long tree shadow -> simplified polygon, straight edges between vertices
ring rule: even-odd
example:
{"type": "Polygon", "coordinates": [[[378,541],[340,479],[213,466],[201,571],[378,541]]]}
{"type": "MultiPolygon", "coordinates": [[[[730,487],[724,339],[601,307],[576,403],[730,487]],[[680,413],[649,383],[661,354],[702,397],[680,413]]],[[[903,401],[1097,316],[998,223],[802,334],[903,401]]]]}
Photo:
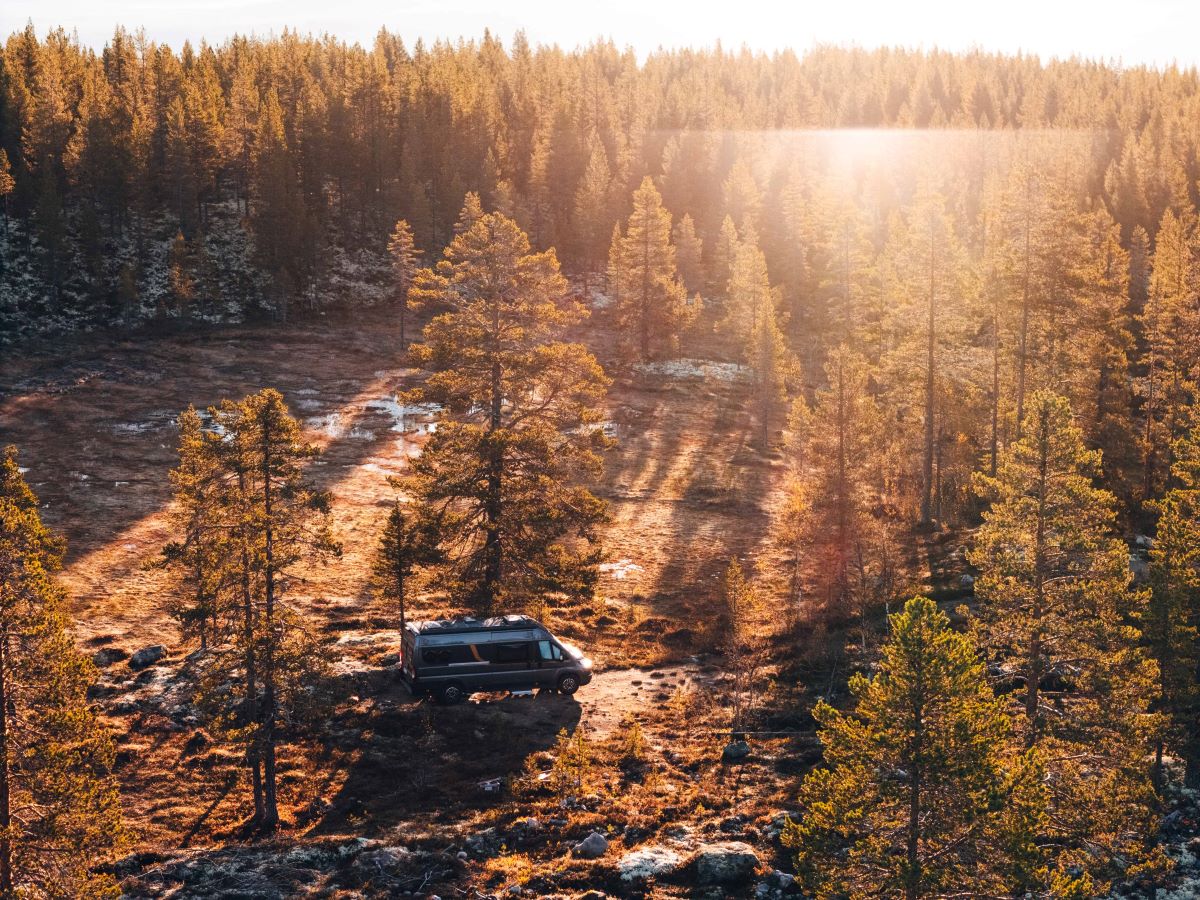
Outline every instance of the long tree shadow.
{"type": "Polygon", "coordinates": [[[346,778],[324,814],[311,829],[310,834],[374,833],[417,817],[431,817],[444,824],[455,824],[476,810],[504,799],[509,779],[522,774],[530,757],[553,747],[560,732],[573,733],[580,723],[581,706],[574,698],[558,695],[541,695],[535,698],[490,699],[445,708],[425,702],[406,702],[353,724],[350,730],[361,729],[346,778]]]}

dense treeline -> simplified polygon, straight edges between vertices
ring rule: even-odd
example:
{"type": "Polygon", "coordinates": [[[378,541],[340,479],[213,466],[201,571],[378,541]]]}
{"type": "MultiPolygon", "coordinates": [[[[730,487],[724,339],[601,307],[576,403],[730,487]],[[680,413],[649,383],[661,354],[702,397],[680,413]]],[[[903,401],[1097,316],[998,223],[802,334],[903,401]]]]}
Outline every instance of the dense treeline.
{"type": "MultiPolygon", "coordinates": [[[[817,624],[860,623],[865,647],[876,611],[901,597],[914,535],[976,527],[955,567],[975,586],[969,633],[955,633],[933,603],[915,599],[895,620],[875,678],[853,678],[854,711],[817,706],[827,760],[802,790],[806,818],[787,832],[803,879],[817,896],[845,897],[884,883],[887,895],[1092,896],[1118,877],[1152,875],[1165,865],[1151,838],[1173,764],[1191,785],[1200,778],[1195,649],[1200,617],[1197,384],[1200,377],[1200,164],[1196,73],[988,56],[821,49],[805,56],[682,51],[637,58],[606,43],[569,53],[516,41],[406,46],[384,31],[371,49],[297,36],[172,51],[122,31],[97,55],[56,31],[40,42],[30,29],[10,37],[0,60],[0,186],[5,202],[0,318],[6,337],[71,328],[201,323],[373,302],[428,314],[422,338],[406,355],[429,374],[411,398],[437,409],[438,428],[399,485],[406,492],[387,520],[376,573],[403,620],[413,577],[433,572],[450,606],[534,609],[547,592],[587,599],[594,591],[606,508],[585,483],[599,472],[606,374],[585,342],[589,304],[618,341],[604,364],[622,372],[699,347],[737,362],[761,450],[782,450],[788,472],[773,536],[791,570],[784,603],[817,624]],[[1127,539],[1138,530],[1148,554],[1145,589],[1134,585],[1127,539]]],[[[181,576],[177,616],[210,653],[214,676],[236,674],[238,692],[208,695],[223,737],[244,744],[259,826],[277,825],[273,758],[297,686],[320,675],[280,591],[288,565],[337,548],[324,529],[326,501],[302,476],[309,449],[277,392],[181,417],[175,538],[163,557],[181,576]]]]}
{"type": "MultiPolygon", "coordinates": [[[[811,206],[813,185],[793,171],[796,154],[751,133],[792,129],[876,127],[1086,131],[1072,201],[1085,199],[1113,216],[1126,250],[1145,252],[1167,207],[1182,200],[1194,206],[1200,166],[1194,122],[1199,94],[1195,72],[1118,69],[1076,61],[1043,65],[1033,58],[820,49],[801,57],[715,50],[659,52],[642,61],[606,42],[573,52],[532,46],[519,34],[507,50],[497,39],[407,47],[398,36],[382,31],[371,49],[289,33],[272,40],[236,38],[218,47],[186,45],[177,51],[121,29],[99,53],[59,30],[39,39],[31,27],[9,37],[0,56],[0,189],[7,210],[0,315],[7,335],[75,326],[130,325],[155,317],[214,319],[285,312],[291,307],[381,300],[386,235],[397,218],[411,223],[417,247],[433,252],[447,244],[466,192],[520,222],[536,248],[557,247],[570,272],[586,272],[602,266],[613,223],[630,212],[632,192],[647,174],[655,178],[675,219],[687,214],[709,269],[720,268],[722,221],[755,220],[773,275],[787,285],[788,302],[816,318],[838,270],[832,260],[803,263],[789,252],[800,237],[796,205],[811,206]],[[814,269],[805,285],[794,270],[802,264],[814,269]]],[[[856,262],[859,237],[876,244],[898,197],[888,189],[876,197],[874,234],[864,235],[836,209],[817,219],[819,241],[836,231],[852,245],[839,262],[856,262]]],[[[960,203],[964,228],[981,228],[977,177],[960,203]]]]}

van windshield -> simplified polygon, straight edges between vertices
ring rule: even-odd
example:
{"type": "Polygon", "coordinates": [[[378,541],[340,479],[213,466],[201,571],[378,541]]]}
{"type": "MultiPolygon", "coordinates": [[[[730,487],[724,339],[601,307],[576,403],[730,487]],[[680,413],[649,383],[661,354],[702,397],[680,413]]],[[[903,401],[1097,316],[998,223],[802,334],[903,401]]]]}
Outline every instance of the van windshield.
{"type": "Polygon", "coordinates": [[[580,649],[567,641],[558,640],[563,649],[574,659],[582,659],[584,655],[580,649]]]}

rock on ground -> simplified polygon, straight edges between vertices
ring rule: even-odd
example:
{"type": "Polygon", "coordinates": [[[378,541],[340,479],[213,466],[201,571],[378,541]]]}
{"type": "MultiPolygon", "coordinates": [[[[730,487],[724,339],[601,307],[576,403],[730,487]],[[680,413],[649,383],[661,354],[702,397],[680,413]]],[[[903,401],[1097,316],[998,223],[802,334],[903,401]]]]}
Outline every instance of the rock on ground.
{"type": "Polygon", "coordinates": [[[592,832],[583,840],[575,845],[572,852],[577,857],[588,859],[594,859],[603,855],[608,850],[608,840],[598,832],[592,832]]]}
{"type": "Polygon", "coordinates": [[[731,885],[746,881],[759,866],[758,856],[750,845],[739,841],[730,841],[701,845],[697,850],[693,857],[697,882],[702,885],[731,885]]]}
{"type": "Polygon", "coordinates": [[[129,667],[136,671],[147,668],[163,659],[166,655],[166,648],[161,645],[155,645],[140,649],[129,658],[129,667]]]}
{"type": "Polygon", "coordinates": [[[739,761],[745,759],[750,753],[750,746],[746,741],[741,740],[731,742],[725,746],[722,752],[722,761],[727,763],[739,761]]]}
{"type": "Polygon", "coordinates": [[[126,651],[119,648],[111,647],[107,647],[96,651],[92,657],[93,664],[100,668],[104,668],[126,659],[129,655],[126,651]]]}
{"type": "Polygon", "coordinates": [[[683,858],[675,851],[663,846],[649,845],[628,852],[619,860],[617,868],[622,880],[628,882],[661,877],[672,874],[683,865],[683,858]]]}

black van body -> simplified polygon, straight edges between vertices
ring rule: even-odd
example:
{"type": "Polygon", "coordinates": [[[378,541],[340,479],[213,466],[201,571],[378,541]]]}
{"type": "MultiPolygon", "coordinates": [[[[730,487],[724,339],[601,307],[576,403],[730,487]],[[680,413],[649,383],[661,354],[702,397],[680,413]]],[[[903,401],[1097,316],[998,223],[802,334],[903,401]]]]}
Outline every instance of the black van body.
{"type": "Polygon", "coordinates": [[[537,688],[571,694],[592,679],[592,663],[577,648],[556,638],[536,620],[523,616],[510,615],[485,619],[465,618],[408,623],[402,636],[401,677],[415,696],[432,696],[445,703],[459,703],[475,691],[516,691],[537,688]]]}

